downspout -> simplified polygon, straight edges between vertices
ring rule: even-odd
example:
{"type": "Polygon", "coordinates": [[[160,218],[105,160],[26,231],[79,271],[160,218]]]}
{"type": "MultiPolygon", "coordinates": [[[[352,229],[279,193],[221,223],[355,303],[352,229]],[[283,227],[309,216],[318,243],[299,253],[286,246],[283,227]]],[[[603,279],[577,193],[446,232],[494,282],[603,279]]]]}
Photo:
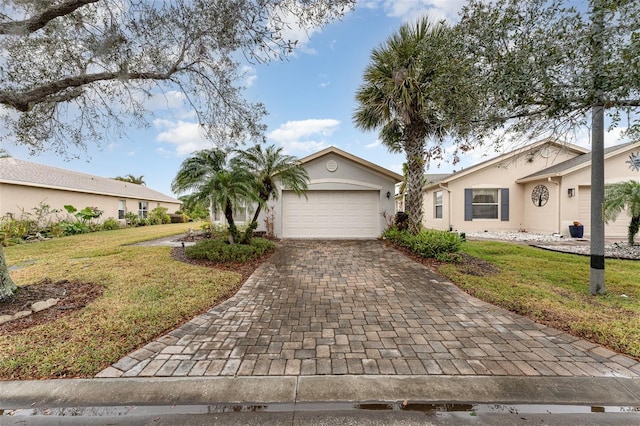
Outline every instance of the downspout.
{"type": "Polygon", "coordinates": [[[438,183],[438,187],[446,191],[448,195],[447,200],[447,213],[448,224],[446,228],[451,229],[452,226],[451,221],[451,210],[452,212],[451,203],[451,191],[440,183],[438,183]]]}
{"type": "Polygon", "coordinates": [[[555,181],[550,177],[548,177],[548,182],[556,185],[556,234],[560,234],[561,209],[561,203],[560,196],[561,198],[560,192],[561,194],[560,187],[560,183],[555,181]]]}

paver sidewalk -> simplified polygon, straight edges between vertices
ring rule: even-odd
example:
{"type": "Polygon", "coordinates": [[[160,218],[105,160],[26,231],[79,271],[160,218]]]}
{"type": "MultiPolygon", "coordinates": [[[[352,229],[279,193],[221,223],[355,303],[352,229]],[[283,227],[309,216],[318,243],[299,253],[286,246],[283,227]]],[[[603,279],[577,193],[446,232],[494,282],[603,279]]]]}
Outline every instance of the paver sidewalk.
{"type": "Polygon", "coordinates": [[[100,373],[98,377],[346,375],[448,375],[640,377],[640,363],[594,344],[574,337],[476,299],[460,290],[444,278],[378,241],[292,241],[282,242],[275,254],[254,273],[234,297],[155,341],[128,355],[100,373]]]}

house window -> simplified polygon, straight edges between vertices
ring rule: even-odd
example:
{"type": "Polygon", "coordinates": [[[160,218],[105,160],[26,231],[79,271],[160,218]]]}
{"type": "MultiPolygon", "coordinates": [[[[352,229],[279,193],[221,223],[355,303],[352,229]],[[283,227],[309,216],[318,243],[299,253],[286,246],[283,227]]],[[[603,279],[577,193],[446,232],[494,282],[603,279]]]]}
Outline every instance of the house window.
{"type": "Polygon", "coordinates": [[[139,201],[138,204],[138,216],[141,218],[147,218],[148,216],[148,202],[146,201],[139,201]]]}
{"type": "Polygon", "coordinates": [[[442,219],[443,215],[443,191],[437,191],[435,192],[434,193],[434,217],[437,219],[442,219]]]}
{"type": "Polygon", "coordinates": [[[472,202],[472,219],[498,219],[498,189],[473,189],[472,202]]]}
{"type": "Polygon", "coordinates": [[[118,219],[125,219],[126,209],[126,200],[119,200],[118,205],[118,219]]]}
{"type": "Polygon", "coordinates": [[[233,218],[234,222],[242,223],[247,221],[247,210],[246,206],[239,206],[233,210],[233,218]]]}

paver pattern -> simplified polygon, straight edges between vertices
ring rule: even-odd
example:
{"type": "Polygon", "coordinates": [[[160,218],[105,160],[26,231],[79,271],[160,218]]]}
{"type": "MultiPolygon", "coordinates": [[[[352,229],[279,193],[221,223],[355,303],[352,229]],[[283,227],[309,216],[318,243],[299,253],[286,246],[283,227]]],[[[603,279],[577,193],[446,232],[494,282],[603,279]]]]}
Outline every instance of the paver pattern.
{"type": "Polygon", "coordinates": [[[469,296],[438,274],[378,241],[290,241],[282,242],[274,255],[257,269],[235,296],[155,341],[128,355],[100,373],[97,377],[112,377],[334,375],[496,375],[507,376],[597,376],[640,377],[640,363],[602,347],[540,324],[469,296]]]}

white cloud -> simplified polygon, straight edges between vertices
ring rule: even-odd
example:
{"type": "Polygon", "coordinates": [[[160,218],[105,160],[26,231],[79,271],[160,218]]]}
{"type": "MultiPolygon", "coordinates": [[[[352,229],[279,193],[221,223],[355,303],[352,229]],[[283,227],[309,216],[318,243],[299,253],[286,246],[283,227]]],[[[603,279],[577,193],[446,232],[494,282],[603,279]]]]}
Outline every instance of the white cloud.
{"type": "MultiPolygon", "coordinates": [[[[465,0],[383,0],[378,3],[378,7],[382,8],[388,16],[401,19],[406,22],[411,22],[426,14],[430,16],[432,22],[437,22],[441,20],[446,20],[450,22],[455,22],[459,20],[458,13],[461,8],[466,2],[465,0]]],[[[375,2],[368,0],[364,2],[364,6],[368,8],[373,8],[375,2]]]]}
{"type": "Polygon", "coordinates": [[[375,141],[369,144],[365,145],[366,148],[373,148],[377,147],[381,145],[381,141],[378,139],[375,140],[375,141]]]}
{"type": "Polygon", "coordinates": [[[240,73],[242,77],[244,80],[244,86],[248,88],[252,86],[253,86],[258,77],[256,73],[256,69],[253,67],[245,65],[241,68],[240,73]]]}
{"type": "Polygon", "coordinates": [[[171,152],[175,155],[181,156],[191,154],[192,152],[204,149],[208,149],[212,147],[212,142],[206,138],[202,129],[198,123],[178,120],[176,121],[157,119],[154,122],[154,126],[162,131],[156,137],[156,141],[168,144],[173,147],[173,151],[162,148],[163,152],[171,152]]]}
{"type": "Polygon", "coordinates": [[[333,119],[306,119],[308,120],[290,121],[283,124],[278,128],[268,133],[267,136],[282,145],[284,149],[287,153],[308,153],[317,151],[328,146],[325,138],[332,135],[339,126],[341,121],[333,119]]]}
{"type": "Polygon", "coordinates": [[[171,90],[163,93],[157,93],[152,96],[145,101],[146,108],[152,111],[163,110],[168,109],[177,110],[181,109],[185,107],[185,97],[183,93],[175,90],[171,90]]]}

